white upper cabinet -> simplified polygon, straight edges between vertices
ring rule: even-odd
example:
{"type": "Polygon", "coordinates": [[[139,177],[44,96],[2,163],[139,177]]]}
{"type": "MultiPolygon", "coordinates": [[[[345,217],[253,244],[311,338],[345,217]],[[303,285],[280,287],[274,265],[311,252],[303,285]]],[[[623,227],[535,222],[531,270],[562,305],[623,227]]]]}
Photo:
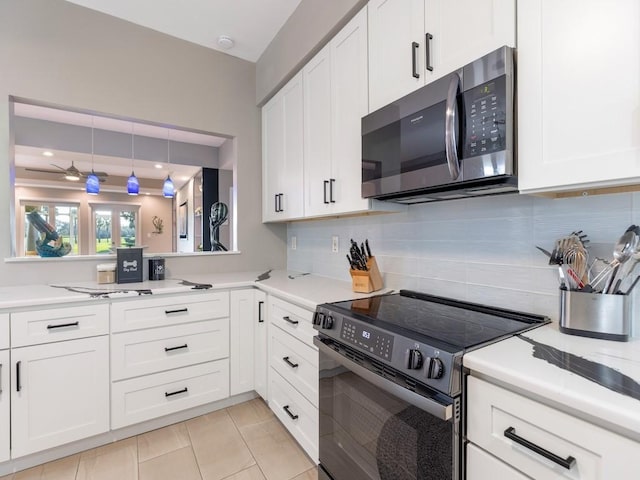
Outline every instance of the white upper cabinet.
{"type": "Polygon", "coordinates": [[[515,46],[515,0],[371,0],[369,4],[369,87],[370,111],[376,110],[428,83],[504,45],[515,46]]]}
{"type": "Polygon", "coordinates": [[[421,53],[424,49],[425,32],[424,25],[424,0],[370,0],[369,5],[369,89],[370,111],[374,111],[424,85],[424,58],[421,53]]]}
{"type": "Polygon", "coordinates": [[[274,221],[300,218],[303,214],[303,94],[302,73],[300,72],[285,85],[262,109],[263,171],[263,221],[274,221]]]}
{"type": "Polygon", "coordinates": [[[304,135],[305,216],[310,217],[331,214],[348,213],[367,210],[371,203],[361,197],[361,117],[367,114],[368,106],[367,83],[367,11],[365,7],[303,68],[304,96],[304,135]]]}
{"type": "Polygon", "coordinates": [[[530,193],[583,189],[639,183],[640,175],[640,3],[636,0],[618,0],[612,3],[593,0],[525,0],[518,2],[518,138],[519,189],[524,193],[530,193]]]}

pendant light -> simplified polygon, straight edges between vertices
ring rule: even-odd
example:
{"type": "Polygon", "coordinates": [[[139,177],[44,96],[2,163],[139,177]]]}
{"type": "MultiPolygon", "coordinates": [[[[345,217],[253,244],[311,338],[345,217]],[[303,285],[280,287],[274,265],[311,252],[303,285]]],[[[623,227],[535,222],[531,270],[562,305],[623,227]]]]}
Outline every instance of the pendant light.
{"type": "Polygon", "coordinates": [[[92,144],[91,149],[91,161],[92,168],[91,173],[87,176],[86,185],[86,193],[90,195],[97,195],[100,190],[99,180],[98,176],[94,173],[94,119],[92,116],[91,136],[91,140],[92,144]]]}
{"type": "MultiPolygon", "coordinates": [[[[171,180],[169,172],[165,180],[163,186],[163,196],[166,198],[174,198],[174,185],[172,180],[171,180]]],[[[170,137],[169,139],[170,129],[167,132],[167,142],[168,148],[167,146],[168,155],[167,153],[168,165],[168,170],[170,167],[170,137]]]]}
{"type": "Polygon", "coordinates": [[[132,140],[131,149],[132,153],[131,157],[132,172],[130,176],[127,181],[127,193],[130,195],[138,195],[139,191],[139,181],[135,175],[133,165],[134,167],[134,125],[132,121],[132,140]]]}

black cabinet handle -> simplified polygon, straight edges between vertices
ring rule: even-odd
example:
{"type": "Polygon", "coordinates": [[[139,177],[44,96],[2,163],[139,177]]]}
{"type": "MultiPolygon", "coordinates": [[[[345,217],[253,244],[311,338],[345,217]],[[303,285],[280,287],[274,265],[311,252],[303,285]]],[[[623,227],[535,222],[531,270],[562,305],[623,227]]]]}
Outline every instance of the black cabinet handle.
{"type": "Polygon", "coordinates": [[[283,357],[283,361],[287,363],[289,366],[293,368],[296,368],[300,365],[296,363],[292,363],[289,359],[291,357],[287,356],[285,357],[283,357]]]}
{"type": "Polygon", "coordinates": [[[433,38],[432,34],[428,33],[426,33],[425,38],[425,48],[426,52],[425,57],[425,61],[426,69],[429,71],[433,71],[433,67],[431,64],[431,54],[430,56],[431,41],[433,38]]]}
{"type": "Polygon", "coordinates": [[[179,313],[186,313],[188,312],[188,308],[184,308],[172,310],[165,310],[165,314],[167,315],[179,313]]]}
{"type": "Polygon", "coordinates": [[[553,462],[567,469],[571,469],[576,461],[573,456],[569,456],[565,459],[517,435],[514,427],[509,427],[504,432],[504,436],[553,462]]]}
{"type": "Polygon", "coordinates": [[[323,182],[323,200],[324,204],[328,204],[329,202],[327,199],[327,186],[329,185],[329,181],[325,180],[323,182]]]}
{"type": "Polygon", "coordinates": [[[184,349],[188,348],[188,344],[184,343],[186,344],[178,346],[172,347],[166,347],[164,348],[165,352],[176,351],[174,350],[184,349]]]}
{"type": "Polygon", "coordinates": [[[274,211],[276,212],[280,211],[278,209],[278,194],[274,194],[274,211]]]}
{"type": "Polygon", "coordinates": [[[21,361],[16,362],[16,391],[19,392],[21,391],[21,376],[20,372],[21,368],[21,361]]]}
{"type": "Polygon", "coordinates": [[[171,392],[165,392],[165,397],[169,397],[183,393],[187,393],[188,392],[188,388],[186,387],[182,389],[177,391],[171,392]]]}
{"type": "Polygon", "coordinates": [[[299,321],[295,320],[293,320],[288,316],[284,316],[282,317],[286,322],[296,325],[300,322],[299,321]]]}
{"type": "Polygon", "coordinates": [[[276,211],[279,212],[283,212],[284,210],[282,207],[283,192],[279,194],[277,194],[277,207],[276,211]]]}
{"type": "Polygon", "coordinates": [[[417,42],[412,42],[411,46],[412,64],[412,76],[415,78],[419,78],[420,76],[417,70],[417,56],[419,45],[417,42]]]}
{"type": "Polygon", "coordinates": [[[284,411],[288,414],[291,419],[295,420],[299,418],[298,415],[293,414],[289,409],[289,405],[285,405],[283,408],[284,411]]]}
{"type": "Polygon", "coordinates": [[[259,301],[258,304],[258,321],[259,323],[263,323],[264,321],[263,315],[262,308],[264,304],[264,301],[259,301]]]}
{"type": "Polygon", "coordinates": [[[77,321],[75,322],[63,324],[53,325],[49,325],[48,324],[47,329],[53,329],[71,327],[75,327],[79,326],[79,322],[77,321]]]}
{"type": "Polygon", "coordinates": [[[333,192],[334,192],[333,186],[336,180],[334,179],[330,179],[329,185],[330,189],[330,192],[329,197],[330,203],[335,203],[333,192]]]}

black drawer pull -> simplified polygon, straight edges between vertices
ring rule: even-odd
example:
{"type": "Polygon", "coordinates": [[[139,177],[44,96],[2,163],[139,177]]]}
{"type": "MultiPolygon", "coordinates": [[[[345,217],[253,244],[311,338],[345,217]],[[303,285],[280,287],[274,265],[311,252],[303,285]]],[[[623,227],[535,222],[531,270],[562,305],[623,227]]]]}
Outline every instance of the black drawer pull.
{"type": "Polygon", "coordinates": [[[419,78],[420,76],[417,70],[417,54],[419,46],[420,45],[416,42],[412,42],[411,46],[412,64],[412,76],[415,78],[419,78]]]}
{"type": "Polygon", "coordinates": [[[173,310],[165,310],[165,313],[166,315],[179,313],[186,313],[188,312],[188,308],[184,308],[173,310]]]}
{"type": "Polygon", "coordinates": [[[565,459],[517,435],[514,427],[509,427],[504,432],[504,436],[525,447],[568,470],[572,468],[576,461],[574,457],[569,456],[565,459]]]}
{"type": "Polygon", "coordinates": [[[188,391],[188,388],[186,387],[181,390],[176,391],[172,392],[165,392],[165,397],[169,397],[180,394],[189,392],[188,391]]]}
{"type": "Polygon", "coordinates": [[[79,326],[79,322],[77,321],[75,322],[63,324],[53,325],[49,325],[48,324],[47,329],[53,329],[71,327],[75,327],[79,326]]]}
{"type": "Polygon", "coordinates": [[[21,361],[16,362],[16,391],[19,392],[21,391],[21,377],[20,373],[21,367],[21,361]]]}
{"type": "Polygon", "coordinates": [[[296,363],[292,363],[289,359],[291,357],[287,356],[285,357],[283,357],[283,361],[287,363],[289,366],[293,368],[296,368],[300,365],[296,363]]]}
{"type": "Polygon", "coordinates": [[[288,316],[284,316],[282,317],[286,322],[296,325],[300,322],[299,321],[295,320],[293,320],[288,316]]]}
{"type": "Polygon", "coordinates": [[[258,304],[258,323],[263,323],[264,321],[263,314],[262,310],[263,310],[264,301],[259,301],[258,304]]]}
{"type": "Polygon", "coordinates": [[[178,346],[172,347],[166,347],[164,348],[165,352],[175,351],[176,350],[188,348],[188,344],[184,343],[186,344],[178,346]]]}
{"type": "Polygon", "coordinates": [[[298,415],[293,414],[289,409],[289,405],[285,405],[283,408],[283,409],[289,416],[292,420],[295,420],[299,418],[298,415]]]}

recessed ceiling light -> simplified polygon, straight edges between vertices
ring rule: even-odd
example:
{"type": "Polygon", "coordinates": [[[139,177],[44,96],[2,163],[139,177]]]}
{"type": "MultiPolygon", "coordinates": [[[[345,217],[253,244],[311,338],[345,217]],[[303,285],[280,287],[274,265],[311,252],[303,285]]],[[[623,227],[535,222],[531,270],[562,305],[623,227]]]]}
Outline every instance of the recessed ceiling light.
{"type": "Polygon", "coordinates": [[[49,151],[44,151],[43,150],[42,155],[48,157],[52,157],[54,156],[53,152],[49,151]]]}
{"type": "Polygon", "coordinates": [[[154,167],[157,169],[162,169],[163,167],[163,165],[159,164],[154,164],[154,167]]]}
{"type": "Polygon", "coordinates": [[[226,50],[231,49],[234,45],[234,40],[230,37],[226,35],[220,35],[217,40],[217,43],[219,47],[226,50]]]}

